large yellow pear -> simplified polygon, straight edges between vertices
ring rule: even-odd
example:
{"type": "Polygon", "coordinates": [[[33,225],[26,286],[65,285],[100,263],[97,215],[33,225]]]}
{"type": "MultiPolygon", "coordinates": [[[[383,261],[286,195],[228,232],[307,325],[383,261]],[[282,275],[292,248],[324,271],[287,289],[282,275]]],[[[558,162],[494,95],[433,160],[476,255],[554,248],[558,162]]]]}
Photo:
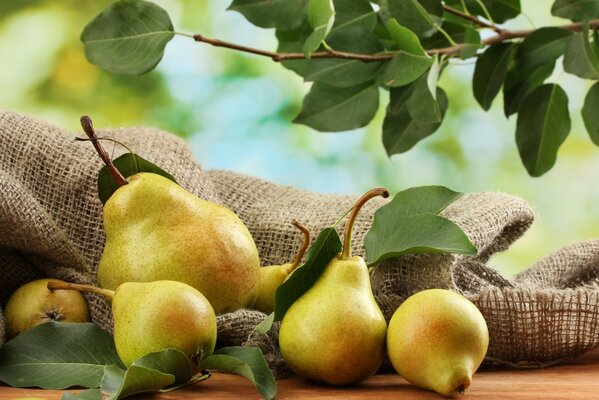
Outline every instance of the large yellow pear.
{"type": "Polygon", "coordinates": [[[106,235],[106,243],[98,269],[98,282],[101,287],[113,290],[125,282],[149,282],[159,280],[173,280],[183,282],[197,289],[209,300],[217,314],[233,311],[253,304],[258,292],[260,276],[260,261],[253,238],[244,224],[232,211],[221,205],[201,199],[170,180],[157,174],[141,172],[131,176],[127,183],[115,191],[104,205],[104,224],[106,235]]]}
{"type": "Polygon", "coordinates": [[[384,356],[387,325],[384,317],[376,302],[372,292],[368,268],[364,260],[360,257],[350,255],[351,230],[357,214],[364,203],[371,198],[379,195],[388,196],[386,189],[378,188],[370,191],[360,198],[354,207],[346,226],[343,251],[329,262],[312,287],[294,302],[285,314],[280,325],[279,344],[282,355],[290,368],[297,374],[303,377],[336,385],[355,384],[374,374],[382,363],[384,356]]]}
{"type": "Polygon", "coordinates": [[[422,388],[429,389],[450,397],[463,392],[470,386],[474,374],[485,357],[489,341],[489,334],[485,319],[475,305],[460,294],[444,289],[431,289],[414,294],[398,307],[391,319],[388,327],[387,346],[388,355],[395,370],[408,381],[422,388]]]}

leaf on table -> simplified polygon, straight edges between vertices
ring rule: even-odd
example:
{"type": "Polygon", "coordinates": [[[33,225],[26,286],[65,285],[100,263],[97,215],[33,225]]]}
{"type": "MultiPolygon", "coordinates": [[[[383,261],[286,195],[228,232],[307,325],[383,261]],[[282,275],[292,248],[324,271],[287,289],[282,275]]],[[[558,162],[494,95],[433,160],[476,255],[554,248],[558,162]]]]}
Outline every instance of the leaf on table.
{"type": "Polygon", "coordinates": [[[163,55],[165,46],[174,37],[174,29],[168,13],[156,4],[142,0],[120,0],[111,4],[85,27],[81,35],[81,40],[84,44],[86,56],[90,62],[112,73],[138,75],[152,70],[159,62],[163,55]]]}
{"type": "Polygon", "coordinates": [[[300,113],[293,122],[303,124],[322,132],[329,132],[344,131],[363,127],[370,122],[378,110],[379,98],[378,86],[373,82],[367,82],[361,85],[345,88],[338,88],[319,82],[315,82],[309,93],[305,96],[300,113]]]}
{"type": "Polygon", "coordinates": [[[298,268],[294,272],[276,291],[274,321],[281,321],[289,308],[293,303],[307,291],[308,291],[320,276],[328,264],[336,255],[342,251],[342,245],[335,228],[331,227],[322,230],[308,250],[305,262],[298,268]]]}
{"type": "Polygon", "coordinates": [[[595,145],[599,146],[599,83],[595,83],[589,90],[585,98],[584,105],[582,109],[582,115],[585,126],[592,141],[595,145]]]}
{"type": "Polygon", "coordinates": [[[465,234],[456,224],[449,220],[437,215],[450,204],[464,194],[439,186],[425,186],[411,188],[396,194],[391,202],[381,207],[375,212],[372,225],[364,239],[364,244],[369,265],[373,265],[390,258],[402,255],[420,253],[435,253],[446,252],[472,255],[476,254],[476,249],[465,234]]]}
{"type": "Polygon", "coordinates": [[[476,63],[474,72],[472,85],[475,98],[484,110],[488,110],[499,91],[505,79],[511,60],[514,50],[514,46],[510,43],[502,43],[491,46],[480,55],[476,63]]]}
{"type": "Polygon", "coordinates": [[[521,159],[529,174],[535,177],[540,176],[552,168],[555,163],[558,149],[565,140],[569,133],[571,125],[568,109],[568,98],[563,89],[558,84],[545,84],[530,92],[523,101],[526,106],[521,107],[518,114],[516,133],[516,141],[521,159]]]}
{"type": "Polygon", "coordinates": [[[299,27],[307,16],[308,4],[308,0],[233,0],[228,9],[234,11],[241,13],[248,21],[257,26],[264,28],[272,28],[293,29],[299,27]]]}
{"type": "Polygon", "coordinates": [[[32,329],[21,334],[0,348],[0,380],[13,387],[38,387],[46,389],[63,389],[75,386],[79,386],[87,388],[99,388],[102,379],[104,366],[108,364],[122,365],[116,351],[112,337],[93,323],[67,323],[49,322],[37,326],[32,329]]]}
{"type": "Polygon", "coordinates": [[[261,395],[265,399],[274,399],[277,393],[277,389],[275,380],[271,370],[269,369],[261,349],[257,347],[234,346],[219,349],[212,355],[204,359],[201,368],[236,374],[244,377],[254,384],[261,395]]]}
{"type": "MultiPolygon", "coordinates": [[[[176,183],[175,178],[164,170],[134,153],[126,153],[112,161],[115,166],[125,178],[129,177],[140,172],[148,172],[160,175],[176,183]]],[[[105,166],[101,168],[98,177],[98,194],[102,203],[105,204],[106,202],[119,187],[110,174],[107,167],[105,166]]]]}

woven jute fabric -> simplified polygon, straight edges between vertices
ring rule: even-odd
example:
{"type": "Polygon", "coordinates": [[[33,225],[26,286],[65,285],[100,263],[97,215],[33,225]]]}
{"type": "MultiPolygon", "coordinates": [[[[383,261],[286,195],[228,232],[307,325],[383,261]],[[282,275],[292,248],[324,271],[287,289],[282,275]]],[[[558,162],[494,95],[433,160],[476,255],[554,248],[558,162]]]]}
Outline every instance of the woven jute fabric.
{"type": "MultiPolygon", "coordinates": [[[[474,302],[486,318],[490,332],[490,345],[486,363],[521,367],[546,365],[581,353],[599,344],[599,240],[578,243],[551,254],[512,279],[506,279],[486,263],[493,254],[506,249],[528,229],[534,218],[533,212],[523,199],[501,193],[471,193],[461,197],[441,213],[460,226],[479,251],[475,257],[447,254],[431,254],[407,256],[386,261],[371,271],[373,292],[387,319],[410,294],[429,288],[448,288],[462,293],[474,302]]],[[[96,284],[96,270],[105,241],[102,219],[102,205],[97,196],[97,175],[102,163],[90,143],[75,141],[77,133],[69,132],[42,121],[9,111],[0,111],[0,298],[3,307],[12,292],[23,283],[42,277],[52,277],[80,283],[96,284]]],[[[220,203],[232,209],[247,225],[256,242],[263,265],[290,262],[301,241],[301,235],[290,223],[293,218],[306,225],[315,236],[323,228],[332,224],[352,206],[357,197],[314,193],[227,171],[204,171],[194,158],[185,142],[171,134],[150,128],[99,130],[99,136],[108,136],[126,144],[143,157],[169,171],[185,189],[204,199],[220,203]]],[[[277,324],[266,334],[259,334],[254,327],[267,316],[257,311],[245,309],[218,316],[218,345],[258,345],[279,377],[288,372],[278,349],[277,324]]],[[[363,256],[363,238],[370,226],[373,214],[387,200],[373,199],[364,208],[356,222],[352,252],[363,256]]],[[[93,321],[111,332],[112,324],[109,302],[95,296],[88,296],[93,321]]],[[[119,147],[107,146],[114,159],[126,151],[119,147]]],[[[0,344],[4,337],[0,323],[0,344]]]]}

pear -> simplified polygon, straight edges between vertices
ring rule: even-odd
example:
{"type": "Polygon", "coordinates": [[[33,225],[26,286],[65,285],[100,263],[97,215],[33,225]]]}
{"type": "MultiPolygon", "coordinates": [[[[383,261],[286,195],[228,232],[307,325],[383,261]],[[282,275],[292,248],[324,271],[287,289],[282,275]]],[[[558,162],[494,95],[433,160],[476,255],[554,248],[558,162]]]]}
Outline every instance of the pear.
{"type": "Polygon", "coordinates": [[[360,198],[354,207],[346,226],[343,251],[331,260],[313,286],[291,305],[282,320],[279,333],[279,344],[281,352],[288,365],[297,375],[310,379],[334,385],[342,385],[360,382],[375,373],[380,366],[384,357],[386,330],[386,321],[373,296],[367,265],[361,257],[352,257],[350,253],[352,228],[356,217],[362,205],[372,197],[380,195],[387,197],[389,194],[387,190],[381,188],[370,191],[360,198]]]}
{"type": "Polygon", "coordinates": [[[288,263],[281,265],[274,265],[261,267],[260,272],[260,285],[257,297],[253,307],[256,310],[269,314],[274,311],[275,299],[276,291],[281,284],[286,281],[299,264],[310,242],[310,234],[309,230],[298,222],[294,220],[292,224],[304,234],[304,240],[301,247],[292,263],[288,263]]]}
{"type": "Polygon", "coordinates": [[[215,347],[217,331],[215,312],[206,297],[194,288],[181,282],[164,280],[152,282],[128,282],[118,286],[115,291],[85,285],[51,282],[47,285],[49,289],[68,289],[91,292],[103,295],[112,299],[112,310],[114,322],[114,339],[117,352],[124,365],[128,367],[137,359],[149,353],[172,348],[180,350],[188,356],[196,368],[203,357],[211,355],[215,347]]]}
{"type": "Polygon", "coordinates": [[[88,117],[82,117],[82,125],[115,180],[120,186],[106,202],[103,210],[106,242],[97,272],[98,283],[101,287],[113,290],[125,282],[148,282],[160,280],[174,280],[186,283],[197,289],[209,300],[217,314],[229,312],[253,305],[258,294],[260,275],[260,262],[256,246],[248,229],[235,213],[223,206],[199,198],[172,181],[158,174],[142,172],[133,175],[126,180],[115,167],[105,151],[100,145],[88,117]]]}
{"type": "Polygon", "coordinates": [[[13,337],[42,323],[51,321],[68,322],[86,322],[90,319],[88,306],[85,298],[79,292],[60,290],[52,292],[47,288],[48,282],[61,282],[55,279],[39,279],[25,284],[18,288],[10,297],[4,311],[7,324],[8,337],[13,337]]]}
{"type": "Polygon", "coordinates": [[[486,355],[489,339],[488,329],[484,318],[476,306],[462,295],[445,289],[429,289],[413,295],[400,305],[391,318],[388,330],[387,347],[390,360],[396,371],[408,381],[422,388],[429,389],[450,397],[463,393],[471,384],[473,375],[480,365],[486,355]]]}

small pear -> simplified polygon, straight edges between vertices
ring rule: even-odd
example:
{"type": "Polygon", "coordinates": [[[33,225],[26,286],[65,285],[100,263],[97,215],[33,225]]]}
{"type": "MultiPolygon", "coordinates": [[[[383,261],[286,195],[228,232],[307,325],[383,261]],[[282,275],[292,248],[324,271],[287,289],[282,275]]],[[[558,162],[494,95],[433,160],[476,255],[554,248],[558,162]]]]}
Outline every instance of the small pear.
{"type": "Polygon", "coordinates": [[[473,376],[485,357],[489,341],[489,334],[485,319],[476,306],[462,295],[445,289],[429,289],[413,295],[400,305],[391,318],[388,329],[387,346],[389,357],[395,370],[408,381],[422,388],[429,389],[449,397],[461,394],[470,386],[473,376]]]}
{"type": "Polygon", "coordinates": [[[51,321],[66,322],[88,322],[90,318],[88,306],[86,300],[80,293],[67,290],[50,291],[47,287],[49,282],[62,282],[55,279],[39,279],[25,284],[17,289],[10,297],[4,311],[7,324],[8,337],[13,337],[42,323],[51,321]]]}
{"type": "Polygon", "coordinates": [[[260,274],[260,285],[257,298],[254,304],[253,308],[268,314],[272,313],[274,310],[276,292],[279,286],[288,279],[300,263],[309,244],[310,240],[310,234],[309,230],[298,222],[294,220],[292,224],[304,234],[304,241],[293,262],[280,265],[274,265],[261,267],[260,274]]]}
{"type": "Polygon", "coordinates": [[[390,194],[384,189],[372,189],[358,200],[346,225],[343,252],[331,260],[321,275],[310,289],[294,302],[285,314],[281,323],[279,335],[279,345],[283,356],[289,367],[299,376],[336,385],[343,385],[357,383],[369,377],[377,371],[383,360],[385,347],[386,321],[373,296],[367,265],[361,257],[350,257],[351,232],[355,219],[362,205],[372,197],[380,195],[386,197],[390,194]]]}
{"type": "Polygon", "coordinates": [[[194,288],[181,282],[164,280],[144,283],[131,282],[123,283],[114,291],[90,286],[67,283],[48,283],[48,289],[68,289],[92,292],[112,298],[112,310],[114,322],[114,339],[117,352],[124,365],[129,366],[137,359],[149,353],[172,348],[182,351],[189,357],[193,365],[197,367],[201,358],[212,354],[216,341],[217,330],[215,313],[205,296],[194,288]]]}
{"type": "Polygon", "coordinates": [[[210,302],[217,314],[229,312],[253,305],[258,292],[260,276],[260,262],[256,246],[248,229],[235,213],[219,204],[201,199],[167,178],[154,173],[140,172],[125,179],[116,168],[98,141],[89,118],[82,117],[82,126],[115,180],[120,185],[104,205],[104,224],[106,235],[106,242],[97,272],[98,283],[101,287],[113,290],[125,282],[150,282],[160,280],[173,280],[187,283],[201,292],[210,302]]]}

